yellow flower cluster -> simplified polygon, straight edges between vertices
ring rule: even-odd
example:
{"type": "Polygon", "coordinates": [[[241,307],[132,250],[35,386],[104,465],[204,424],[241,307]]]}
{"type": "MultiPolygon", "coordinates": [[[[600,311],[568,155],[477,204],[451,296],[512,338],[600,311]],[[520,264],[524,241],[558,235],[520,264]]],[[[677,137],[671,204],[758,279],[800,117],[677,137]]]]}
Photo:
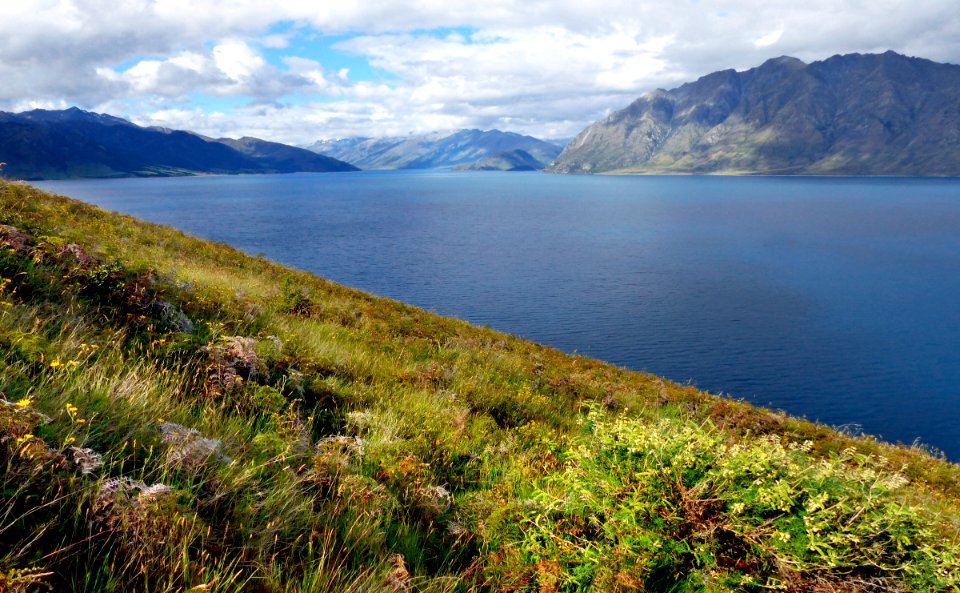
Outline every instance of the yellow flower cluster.
{"type": "Polygon", "coordinates": [[[78,408],[73,404],[69,402],[65,404],[65,410],[71,419],[74,424],[82,424],[86,423],[86,420],[78,415],[78,408]]]}

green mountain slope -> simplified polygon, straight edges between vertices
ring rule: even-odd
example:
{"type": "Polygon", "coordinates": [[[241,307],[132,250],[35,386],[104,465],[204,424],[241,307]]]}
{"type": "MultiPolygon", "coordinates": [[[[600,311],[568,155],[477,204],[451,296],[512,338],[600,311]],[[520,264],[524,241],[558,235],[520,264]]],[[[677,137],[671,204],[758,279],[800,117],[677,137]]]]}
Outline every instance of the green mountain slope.
{"type": "Polygon", "coordinates": [[[243,137],[239,139],[220,138],[215,141],[223,144],[257,161],[266,169],[279,173],[298,172],[332,172],[357,171],[356,167],[345,162],[297,147],[250,137],[243,137]]]}
{"type": "Polygon", "coordinates": [[[466,170],[489,171],[533,171],[543,169],[547,163],[541,162],[525,151],[521,149],[496,153],[468,165],[462,165],[457,169],[466,170]]]}
{"type": "Polygon", "coordinates": [[[807,65],[795,58],[781,57],[744,72],[722,70],[670,91],[658,90],[636,100],[633,104],[590,126],[569,143],[550,169],[556,172],[715,173],[894,175],[957,176],[960,170],[960,67],[886,52],[880,55],[847,54],[807,65]]]}
{"type": "Polygon", "coordinates": [[[206,591],[210,592],[459,591],[948,591],[960,585],[960,468],[915,448],[895,447],[708,394],[355,291],[232,249],[37,190],[27,185],[0,181],[0,531],[0,591],[206,591]]]}
{"type": "Polygon", "coordinates": [[[0,112],[0,162],[7,163],[3,173],[13,179],[49,179],[87,177],[158,176],[210,174],[356,171],[352,165],[302,149],[252,138],[214,140],[184,131],[142,127],[125,120],[104,114],[96,114],[73,108],[60,111],[35,110],[18,114],[0,112]]]}

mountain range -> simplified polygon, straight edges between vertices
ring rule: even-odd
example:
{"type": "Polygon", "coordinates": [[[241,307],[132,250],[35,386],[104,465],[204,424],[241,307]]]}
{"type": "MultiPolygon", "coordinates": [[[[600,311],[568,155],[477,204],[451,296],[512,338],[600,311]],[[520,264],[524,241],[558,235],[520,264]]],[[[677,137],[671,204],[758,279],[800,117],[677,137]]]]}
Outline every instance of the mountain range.
{"type": "Polygon", "coordinates": [[[496,130],[483,131],[474,129],[466,129],[457,131],[399,137],[373,138],[352,138],[319,141],[307,147],[312,151],[352,163],[364,169],[413,169],[452,168],[472,164],[491,156],[521,150],[534,160],[527,163],[537,169],[543,168],[561,153],[561,147],[530,136],[496,130]]]}
{"type": "Polygon", "coordinates": [[[49,179],[79,177],[161,176],[225,173],[270,173],[356,171],[353,165],[299,148],[253,138],[229,139],[211,139],[191,132],[152,127],[142,127],[121,118],[72,108],[60,111],[35,110],[17,114],[0,112],[0,162],[6,162],[5,174],[14,178],[31,179],[49,179]]]}
{"type": "Polygon", "coordinates": [[[140,126],[121,118],[74,109],[58,111],[35,110],[17,114],[0,112],[0,161],[7,176],[25,179],[49,179],[75,177],[159,176],[223,173],[270,173],[443,168],[483,170],[545,170],[564,173],[675,173],[960,176],[960,66],[900,55],[892,51],[881,54],[847,54],[807,64],[793,57],[775,58],[747,71],[721,70],[671,90],[657,89],[582,131],[562,149],[556,144],[514,133],[471,129],[400,137],[326,140],[301,148],[253,138],[215,139],[186,131],[140,126]]]}
{"type": "Polygon", "coordinates": [[[747,71],[722,70],[671,90],[657,90],[640,97],[629,106],[586,128],[570,142],[548,171],[569,173],[727,173],[960,176],[960,67],[888,52],[881,54],[847,54],[807,64],[793,57],[779,57],[747,71]]]}

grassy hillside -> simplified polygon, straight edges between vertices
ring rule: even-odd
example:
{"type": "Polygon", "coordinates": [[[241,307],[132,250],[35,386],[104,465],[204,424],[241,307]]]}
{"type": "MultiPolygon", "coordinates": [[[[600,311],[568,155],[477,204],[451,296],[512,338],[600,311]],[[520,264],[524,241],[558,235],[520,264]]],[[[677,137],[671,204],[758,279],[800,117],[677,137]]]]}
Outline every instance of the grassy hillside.
{"type": "Polygon", "coordinates": [[[960,586],[960,469],[915,448],[889,446],[715,396],[364,294],[232,249],[13,183],[0,182],[0,488],[0,591],[249,591],[253,592],[378,591],[957,591],[960,586]]]}

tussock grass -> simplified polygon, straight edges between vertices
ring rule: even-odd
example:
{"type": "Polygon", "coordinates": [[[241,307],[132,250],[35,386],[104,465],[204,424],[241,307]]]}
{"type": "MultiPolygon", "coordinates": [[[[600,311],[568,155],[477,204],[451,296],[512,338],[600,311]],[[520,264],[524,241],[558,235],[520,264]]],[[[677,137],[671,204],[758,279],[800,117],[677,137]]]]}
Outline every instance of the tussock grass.
{"type": "Polygon", "coordinates": [[[12,183],[0,183],[0,287],[0,591],[250,591],[254,592],[375,591],[946,591],[960,587],[960,468],[922,450],[855,436],[536,344],[356,291],[233,249],[12,183]]]}

